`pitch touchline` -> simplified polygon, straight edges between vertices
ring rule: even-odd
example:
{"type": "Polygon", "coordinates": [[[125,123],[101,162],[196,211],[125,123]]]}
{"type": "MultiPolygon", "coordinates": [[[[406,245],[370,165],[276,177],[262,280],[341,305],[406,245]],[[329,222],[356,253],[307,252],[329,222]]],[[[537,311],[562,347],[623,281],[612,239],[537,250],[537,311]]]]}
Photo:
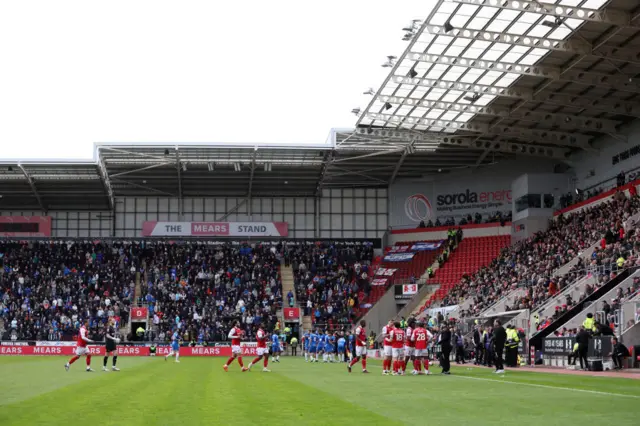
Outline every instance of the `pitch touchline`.
{"type": "Polygon", "coordinates": [[[505,380],[501,380],[486,378],[471,377],[467,376],[453,375],[449,377],[454,377],[464,379],[486,381],[491,382],[513,384],[534,387],[549,389],[557,389],[578,392],[588,393],[601,395],[614,396],[625,397],[639,399],[640,396],[634,395],[614,393],[600,391],[580,389],[564,387],[560,387],[545,385],[511,381],[505,380]]]}

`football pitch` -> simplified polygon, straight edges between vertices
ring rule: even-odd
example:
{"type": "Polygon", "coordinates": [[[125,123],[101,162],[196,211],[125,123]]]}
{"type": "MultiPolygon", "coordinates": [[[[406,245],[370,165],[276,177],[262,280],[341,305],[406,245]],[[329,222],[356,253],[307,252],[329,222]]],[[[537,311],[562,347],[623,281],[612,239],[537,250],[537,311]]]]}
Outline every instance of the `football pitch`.
{"type": "Polygon", "coordinates": [[[480,424],[555,425],[637,424],[640,413],[640,381],[631,379],[548,374],[518,371],[496,376],[486,369],[453,368],[451,376],[382,376],[379,363],[369,362],[371,374],[363,375],[357,368],[349,375],[344,364],[306,364],[303,359],[283,357],[282,362],[270,364],[271,373],[262,373],[260,368],[243,374],[235,362],[227,374],[222,370],[223,358],[182,358],[179,364],[159,358],[119,357],[120,372],[101,372],[102,358],[93,357],[94,373],[85,373],[82,358],[67,373],[63,367],[66,357],[38,357],[0,357],[0,425],[59,425],[77,423],[85,425],[193,425],[208,424],[313,425],[371,425],[480,424]]]}

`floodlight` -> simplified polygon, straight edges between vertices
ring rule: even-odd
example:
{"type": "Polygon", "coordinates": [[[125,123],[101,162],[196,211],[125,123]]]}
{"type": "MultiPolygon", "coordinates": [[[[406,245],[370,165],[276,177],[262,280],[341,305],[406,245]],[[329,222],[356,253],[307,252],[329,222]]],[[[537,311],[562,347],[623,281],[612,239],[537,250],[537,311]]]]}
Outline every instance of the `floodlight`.
{"type": "Polygon", "coordinates": [[[391,104],[388,102],[387,101],[384,105],[385,110],[388,110],[392,108],[392,104],[391,104]]]}
{"type": "Polygon", "coordinates": [[[409,75],[411,78],[415,78],[418,74],[415,70],[415,69],[412,68],[411,70],[410,68],[409,75]]]}
{"type": "Polygon", "coordinates": [[[445,34],[451,32],[454,28],[451,24],[449,20],[447,20],[444,25],[445,34]]]}

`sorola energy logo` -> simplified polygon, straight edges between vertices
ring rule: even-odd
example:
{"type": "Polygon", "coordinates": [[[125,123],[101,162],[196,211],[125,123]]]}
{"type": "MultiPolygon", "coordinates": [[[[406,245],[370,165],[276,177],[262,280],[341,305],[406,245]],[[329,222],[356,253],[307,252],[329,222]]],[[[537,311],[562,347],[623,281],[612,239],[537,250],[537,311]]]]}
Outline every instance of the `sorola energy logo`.
{"type": "Polygon", "coordinates": [[[416,222],[424,221],[430,219],[432,215],[432,209],[431,204],[429,200],[425,195],[421,194],[415,194],[408,197],[405,202],[405,213],[408,218],[413,221],[416,222]]]}

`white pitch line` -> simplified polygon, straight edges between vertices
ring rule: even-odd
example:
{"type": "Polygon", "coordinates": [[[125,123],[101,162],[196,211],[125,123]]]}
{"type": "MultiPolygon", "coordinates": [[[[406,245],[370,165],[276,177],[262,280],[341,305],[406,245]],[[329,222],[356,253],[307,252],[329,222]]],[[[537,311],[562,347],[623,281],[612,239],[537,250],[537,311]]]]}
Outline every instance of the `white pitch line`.
{"type": "Polygon", "coordinates": [[[547,389],[556,389],[569,391],[576,392],[588,393],[600,395],[623,397],[638,399],[640,399],[640,396],[636,395],[613,393],[600,391],[581,389],[565,387],[559,387],[547,385],[536,384],[504,380],[500,380],[487,378],[474,377],[457,375],[453,375],[450,377],[454,377],[464,379],[484,381],[500,383],[512,384],[526,386],[535,387],[547,389]]]}

